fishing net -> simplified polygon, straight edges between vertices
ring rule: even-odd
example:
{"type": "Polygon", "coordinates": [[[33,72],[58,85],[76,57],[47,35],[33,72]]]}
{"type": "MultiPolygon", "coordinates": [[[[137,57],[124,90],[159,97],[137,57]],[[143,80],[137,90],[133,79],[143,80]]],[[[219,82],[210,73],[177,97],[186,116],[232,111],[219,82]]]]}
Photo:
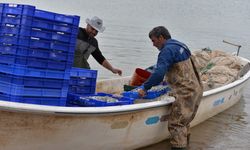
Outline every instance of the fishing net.
{"type": "Polygon", "coordinates": [[[201,50],[193,52],[193,54],[198,64],[198,68],[201,72],[201,77],[204,87],[204,91],[219,87],[232,82],[236,80],[238,77],[239,72],[242,68],[243,66],[241,60],[236,56],[234,56],[219,50],[213,50],[206,48],[201,50]]]}

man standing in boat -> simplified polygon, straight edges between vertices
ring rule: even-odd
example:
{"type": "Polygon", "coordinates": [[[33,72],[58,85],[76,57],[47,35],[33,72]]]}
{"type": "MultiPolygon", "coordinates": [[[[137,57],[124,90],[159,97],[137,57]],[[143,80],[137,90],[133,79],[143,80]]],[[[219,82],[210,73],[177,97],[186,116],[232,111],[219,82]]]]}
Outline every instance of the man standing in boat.
{"type": "Polygon", "coordinates": [[[75,67],[82,68],[90,69],[89,63],[87,61],[90,55],[92,55],[98,63],[102,65],[105,68],[111,71],[112,73],[122,75],[122,71],[119,69],[113,67],[103,55],[99,48],[97,39],[94,37],[99,33],[97,32],[101,32],[102,33],[105,29],[105,27],[103,25],[103,21],[99,18],[95,16],[94,17],[90,19],[88,17],[86,20],[87,25],[86,28],[81,28],[80,26],[78,33],[76,47],[75,51],[74,62],[73,66],[75,67]]]}
{"type": "Polygon", "coordinates": [[[149,33],[149,37],[156,48],[160,51],[158,57],[156,68],[149,78],[143,85],[138,88],[138,92],[140,96],[144,96],[149,89],[153,86],[157,85],[163,80],[169,83],[172,90],[173,96],[176,98],[171,107],[171,111],[168,122],[168,128],[171,135],[170,140],[171,145],[173,150],[185,150],[188,144],[190,134],[189,131],[190,122],[192,121],[196,113],[201,100],[203,91],[203,87],[200,78],[199,73],[196,69],[196,62],[192,56],[190,51],[186,45],[176,40],[172,39],[170,34],[167,29],[163,26],[159,26],[152,29],[149,33]]]}

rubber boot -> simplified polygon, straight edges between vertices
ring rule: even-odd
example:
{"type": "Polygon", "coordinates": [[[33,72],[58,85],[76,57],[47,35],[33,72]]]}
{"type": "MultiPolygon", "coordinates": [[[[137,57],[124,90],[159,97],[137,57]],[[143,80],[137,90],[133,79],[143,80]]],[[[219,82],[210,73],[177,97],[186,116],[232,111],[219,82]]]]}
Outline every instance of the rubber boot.
{"type": "Polygon", "coordinates": [[[187,150],[189,146],[191,133],[188,133],[187,136],[187,148],[185,147],[182,148],[172,147],[171,150],[187,150]]]}

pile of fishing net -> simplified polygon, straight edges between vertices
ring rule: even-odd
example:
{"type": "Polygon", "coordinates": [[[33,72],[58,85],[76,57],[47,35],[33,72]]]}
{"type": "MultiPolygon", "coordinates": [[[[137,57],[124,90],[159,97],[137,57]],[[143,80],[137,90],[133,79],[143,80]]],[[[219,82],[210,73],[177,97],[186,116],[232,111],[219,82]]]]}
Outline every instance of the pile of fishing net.
{"type": "Polygon", "coordinates": [[[201,73],[201,77],[204,87],[205,91],[222,86],[223,85],[230,83],[238,79],[238,75],[240,70],[242,69],[243,65],[241,61],[238,57],[219,50],[211,50],[207,48],[201,50],[193,52],[193,54],[195,58],[198,63],[198,69],[199,69],[201,73]]]}

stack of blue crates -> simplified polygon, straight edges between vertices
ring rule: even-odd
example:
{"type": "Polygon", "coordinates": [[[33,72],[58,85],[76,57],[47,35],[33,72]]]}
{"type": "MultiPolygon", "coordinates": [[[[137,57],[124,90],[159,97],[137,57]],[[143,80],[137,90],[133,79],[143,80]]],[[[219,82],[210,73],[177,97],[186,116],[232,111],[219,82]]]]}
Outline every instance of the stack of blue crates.
{"type": "Polygon", "coordinates": [[[69,91],[68,93],[72,94],[76,94],[87,95],[95,94],[96,86],[97,74],[97,70],[91,70],[87,69],[79,68],[72,67],[70,76],[69,91]]]}
{"type": "Polygon", "coordinates": [[[28,5],[10,4],[6,4],[0,3],[0,72],[0,99],[10,101],[36,104],[47,105],[65,106],[69,86],[70,72],[73,62],[75,45],[80,17],[78,16],[60,14],[37,9],[33,6],[28,5]]]}

